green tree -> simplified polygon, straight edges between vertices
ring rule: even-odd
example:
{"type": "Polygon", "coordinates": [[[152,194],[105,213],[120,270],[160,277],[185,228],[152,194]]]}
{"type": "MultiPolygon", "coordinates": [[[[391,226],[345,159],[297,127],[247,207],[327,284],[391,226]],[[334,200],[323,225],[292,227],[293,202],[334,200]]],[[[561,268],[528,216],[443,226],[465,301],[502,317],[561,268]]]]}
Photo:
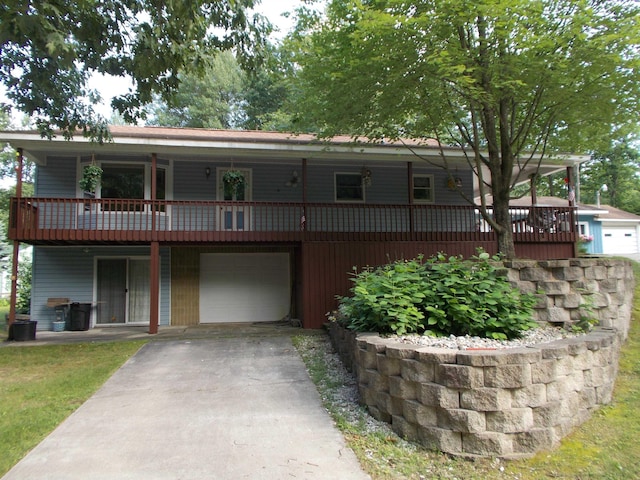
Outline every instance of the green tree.
{"type": "MultiPolygon", "coordinates": [[[[0,146],[0,179],[16,178],[16,161],[16,151],[12,149],[9,145],[0,146]]],[[[25,157],[23,164],[23,180],[27,182],[32,182],[35,169],[35,164],[25,157]]],[[[8,114],[0,109],[0,129],[6,129],[10,127],[10,122],[8,114]]]]}
{"type": "Polygon", "coordinates": [[[243,91],[243,108],[244,118],[241,126],[246,129],[253,130],[293,131],[300,128],[295,123],[292,106],[295,102],[295,92],[292,87],[292,81],[295,77],[295,67],[291,50],[287,41],[281,45],[268,47],[264,62],[258,70],[246,76],[243,91]]]}
{"type": "Polygon", "coordinates": [[[515,166],[534,166],[543,157],[550,157],[564,151],[585,151],[599,146],[615,125],[623,129],[637,120],[640,85],[636,78],[639,65],[640,4],[615,0],[501,0],[419,0],[331,0],[321,20],[303,15],[297,34],[299,42],[300,87],[304,97],[298,102],[301,116],[306,114],[317,120],[324,136],[344,133],[372,138],[436,138],[443,144],[464,147],[470,164],[478,174],[482,193],[493,193],[493,210],[482,207],[482,215],[498,234],[498,250],[510,258],[515,254],[508,208],[511,190],[519,179],[513,174],[515,166]],[[482,166],[489,170],[491,178],[482,178],[482,166]]]}
{"type": "Polygon", "coordinates": [[[622,140],[613,144],[608,150],[594,153],[591,161],[586,163],[581,170],[581,200],[586,203],[596,203],[596,192],[600,192],[601,202],[625,210],[640,214],[638,195],[640,191],[640,153],[637,148],[634,148],[628,140],[622,140]]]}
{"type": "Polygon", "coordinates": [[[210,66],[203,75],[192,73],[180,74],[181,82],[173,99],[167,104],[160,101],[155,103],[152,107],[150,124],[165,126],[203,128],[222,128],[227,129],[237,127],[240,122],[242,100],[243,72],[235,58],[231,52],[222,52],[215,58],[210,66]]]}
{"type": "Polygon", "coordinates": [[[36,2],[5,2],[0,8],[0,80],[7,90],[7,96],[19,110],[29,115],[44,135],[53,136],[53,128],[61,128],[65,137],[71,137],[79,128],[87,135],[100,139],[108,138],[105,121],[96,114],[92,106],[99,94],[88,86],[88,79],[96,73],[111,76],[130,76],[134,84],[130,92],[112,99],[112,106],[128,123],[145,116],[144,106],[152,101],[155,94],[169,100],[180,83],[178,73],[182,71],[202,71],[216,52],[233,49],[243,66],[249,68],[255,63],[270,27],[262,16],[248,14],[256,2],[252,0],[194,1],[116,0],[84,0],[75,2],[43,1],[36,2]]]}
{"type": "Polygon", "coordinates": [[[294,69],[290,51],[281,46],[267,45],[261,64],[255,70],[248,72],[243,71],[233,55],[229,52],[222,52],[202,76],[192,73],[180,74],[181,82],[175,97],[168,103],[158,98],[150,107],[149,124],[163,126],[210,128],[239,128],[253,130],[264,130],[289,131],[295,128],[293,122],[290,105],[292,101],[291,80],[294,69]]]}
{"type": "MultiPolygon", "coordinates": [[[[6,239],[7,235],[6,227],[9,225],[9,210],[10,198],[15,196],[16,187],[13,186],[7,189],[0,189],[0,224],[4,227],[0,236],[0,238],[6,239]]],[[[32,183],[23,183],[22,188],[22,195],[25,197],[33,196],[34,191],[34,187],[32,183]]]]}

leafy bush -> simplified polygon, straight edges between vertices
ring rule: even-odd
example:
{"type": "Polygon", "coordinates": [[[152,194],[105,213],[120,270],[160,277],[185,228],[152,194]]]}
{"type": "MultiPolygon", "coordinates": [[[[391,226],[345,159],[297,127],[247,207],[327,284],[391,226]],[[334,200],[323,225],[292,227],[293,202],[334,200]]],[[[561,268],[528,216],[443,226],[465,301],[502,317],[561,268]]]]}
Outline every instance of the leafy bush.
{"type": "Polygon", "coordinates": [[[348,328],[358,331],[371,331],[396,334],[419,333],[434,335],[467,335],[500,339],[509,339],[519,337],[521,332],[538,326],[532,319],[532,309],[536,301],[535,296],[522,293],[514,289],[495,264],[496,257],[492,258],[485,251],[465,261],[462,257],[447,257],[443,254],[439,254],[425,261],[420,257],[407,261],[401,261],[375,268],[366,268],[353,278],[352,297],[340,297],[340,311],[348,328]]]}
{"type": "Polygon", "coordinates": [[[18,269],[17,295],[16,306],[16,312],[22,314],[30,314],[31,298],[32,268],[31,262],[20,262],[18,269]]]}

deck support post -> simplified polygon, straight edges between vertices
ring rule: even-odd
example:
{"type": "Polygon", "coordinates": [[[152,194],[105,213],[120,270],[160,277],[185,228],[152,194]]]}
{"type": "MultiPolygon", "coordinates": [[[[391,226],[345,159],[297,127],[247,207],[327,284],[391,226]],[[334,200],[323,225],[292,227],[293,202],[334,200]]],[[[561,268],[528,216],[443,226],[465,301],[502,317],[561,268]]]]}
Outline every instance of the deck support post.
{"type": "Polygon", "coordinates": [[[150,245],[150,315],[149,334],[157,334],[159,322],[159,256],[159,242],[157,241],[156,220],[156,207],[157,185],[157,154],[153,153],[151,159],[151,201],[152,231],[152,241],[150,245]]]}
{"type": "Polygon", "coordinates": [[[149,334],[158,334],[159,316],[159,285],[160,281],[159,276],[159,242],[151,242],[150,255],[150,315],[149,334]]]}
{"type": "MultiPolygon", "coordinates": [[[[15,322],[16,314],[17,292],[17,287],[19,260],[19,250],[20,242],[14,239],[13,244],[13,251],[12,264],[11,281],[10,306],[8,324],[11,325],[15,322]]],[[[22,181],[23,159],[23,150],[19,147],[16,152],[16,180],[17,178],[15,197],[16,195],[16,212],[14,212],[14,221],[18,222],[20,221],[20,217],[17,212],[20,207],[20,200],[22,193],[22,181]]]]}
{"type": "MultiPolygon", "coordinates": [[[[567,193],[568,203],[570,207],[575,207],[576,203],[576,194],[573,175],[573,167],[569,166],[566,169],[566,173],[567,193]]],[[[579,254],[577,241],[579,230],[577,226],[578,222],[574,210],[570,215],[571,221],[570,223],[572,231],[576,233],[576,240],[573,244],[573,257],[577,257],[579,254]]]]}

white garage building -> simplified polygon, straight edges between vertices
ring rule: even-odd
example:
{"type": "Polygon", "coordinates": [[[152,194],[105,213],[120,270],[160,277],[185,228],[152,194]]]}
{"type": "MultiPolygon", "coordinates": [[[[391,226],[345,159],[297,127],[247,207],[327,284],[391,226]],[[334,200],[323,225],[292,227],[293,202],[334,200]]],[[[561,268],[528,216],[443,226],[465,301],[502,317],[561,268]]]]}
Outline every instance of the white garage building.
{"type": "Polygon", "coordinates": [[[608,254],[640,254],[640,216],[609,206],[602,206],[607,209],[608,213],[598,215],[594,220],[601,223],[603,240],[603,253],[608,254]]]}

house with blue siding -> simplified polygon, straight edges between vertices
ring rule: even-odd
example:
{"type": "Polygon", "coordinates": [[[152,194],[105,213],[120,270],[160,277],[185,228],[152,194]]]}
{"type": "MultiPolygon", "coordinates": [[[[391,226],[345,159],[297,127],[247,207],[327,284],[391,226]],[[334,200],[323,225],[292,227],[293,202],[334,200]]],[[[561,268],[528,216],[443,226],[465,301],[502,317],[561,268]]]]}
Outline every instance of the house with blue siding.
{"type": "MultiPolygon", "coordinates": [[[[11,202],[9,238],[33,246],[32,319],[38,320],[38,329],[50,329],[55,315],[55,299],[91,306],[86,328],[147,324],[152,334],[160,327],[214,323],[294,321],[306,328],[320,328],[336,304],[336,295],[346,295],[351,287],[350,273],[355,268],[440,252],[470,256],[480,247],[491,253],[497,250],[497,235],[489,228],[480,228],[478,208],[464,199],[477,197],[479,186],[463,150],[430,142],[393,142],[363,143],[344,136],[325,140],[314,136],[282,133],[143,127],[111,127],[112,141],[98,145],[83,137],[44,139],[35,131],[0,131],[0,140],[16,148],[18,172],[25,157],[37,163],[34,197],[21,197],[20,187],[11,202]],[[85,192],[79,186],[88,166],[98,166],[103,171],[95,191],[85,192]]],[[[563,258],[574,254],[577,230],[536,228],[514,229],[517,254],[528,258],[563,258]]],[[[568,156],[541,163],[542,174],[572,168],[583,157],[568,156]]],[[[575,220],[575,208],[566,204],[562,215],[575,220]]],[[[527,179],[533,172],[522,171],[517,174],[527,179]]],[[[514,219],[523,216],[514,210],[514,219]]]]}
{"type": "MultiPolygon", "coordinates": [[[[595,205],[576,203],[578,242],[583,253],[592,254],[623,255],[640,253],[640,216],[608,205],[595,205]]],[[[549,208],[563,208],[569,204],[568,200],[557,197],[547,196],[537,196],[534,203],[530,197],[523,197],[511,201],[511,206],[525,208],[534,204],[538,207],[549,208]]]]}

